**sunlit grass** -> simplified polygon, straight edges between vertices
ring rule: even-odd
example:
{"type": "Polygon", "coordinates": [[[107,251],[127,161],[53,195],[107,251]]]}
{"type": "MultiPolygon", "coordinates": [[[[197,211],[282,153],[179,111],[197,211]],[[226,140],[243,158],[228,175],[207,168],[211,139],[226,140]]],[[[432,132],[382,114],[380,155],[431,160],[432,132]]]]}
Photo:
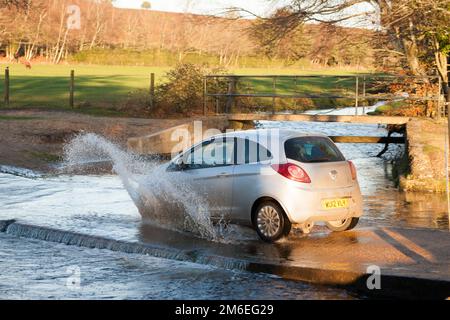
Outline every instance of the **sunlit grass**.
{"type": "MultiPolygon", "coordinates": [[[[94,65],[33,65],[32,69],[27,69],[22,64],[10,64],[10,91],[11,107],[38,107],[64,109],[69,109],[69,87],[70,71],[75,69],[75,105],[94,110],[100,115],[114,114],[121,115],[111,109],[122,106],[128,97],[137,91],[149,90],[151,73],[155,73],[157,84],[164,81],[164,74],[171,69],[167,67],[161,67],[94,65]],[[102,108],[111,110],[102,112],[102,108]]],[[[276,93],[289,94],[303,92],[315,94],[349,91],[354,90],[354,79],[348,78],[312,78],[300,78],[296,83],[293,78],[287,79],[278,79],[276,85],[276,93]]],[[[358,74],[358,71],[334,69],[308,70],[297,68],[278,69],[274,68],[247,68],[230,70],[231,74],[248,75],[310,75],[345,76],[358,74]]],[[[246,80],[238,86],[244,90],[255,92],[271,92],[273,87],[272,79],[263,79],[255,78],[246,80]]],[[[8,65],[2,64],[0,72],[0,92],[4,91],[4,68],[8,65]]]]}

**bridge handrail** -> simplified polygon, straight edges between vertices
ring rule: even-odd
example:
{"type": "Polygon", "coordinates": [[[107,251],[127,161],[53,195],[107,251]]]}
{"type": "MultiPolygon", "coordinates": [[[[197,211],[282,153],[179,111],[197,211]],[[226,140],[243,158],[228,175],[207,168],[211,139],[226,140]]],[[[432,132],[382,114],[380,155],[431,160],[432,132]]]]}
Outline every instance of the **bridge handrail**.
{"type": "Polygon", "coordinates": [[[221,74],[213,75],[215,74],[204,75],[207,78],[344,78],[353,79],[357,77],[361,78],[366,77],[366,79],[381,79],[385,78],[398,79],[432,79],[436,80],[440,78],[437,76],[410,76],[378,75],[367,74],[345,75],[239,75],[221,74]]]}
{"type": "MultiPolygon", "coordinates": [[[[260,93],[249,94],[241,93],[206,93],[206,96],[211,97],[245,97],[280,98],[289,98],[298,99],[303,98],[318,99],[322,98],[345,99],[355,99],[355,95],[298,95],[282,94],[260,93]]],[[[359,98],[370,99],[386,99],[390,100],[394,99],[401,100],[428,101],[439,101],[439,97],[435,95],[431,96],[424,96],[412,95],[407,97],[393,94],[366,94],[365,96],[359,98]]]]}
{"type": "Polygon", "coordinates": [[[324,98],[333,99],[350,99],[354,100],[355,114],[357,116],[360,105],[364,115],[366,106],[360,101],[379,100],[406,101],[412,101],[431,102],[436,103],[436,110],[439,117],[445,108],[442,105],[441,100],[442,82],[438,76],[423,76],[389,75],[360,74],[352,75],[241,75],[219,74],[211,74],[204,77],[203,90],[203,104],[204,114],[207,115],[207,99],[210,98],[216,105],[216,113],[219,113],[220,102],[220,98],[226,98],[225,112],[228,114],[236,103],[237,98],[272,98],[272,113],[276,112],[276,99],[294,99],[295,106],[298,99],[320,99],[324,98]],[[437,90],[425,88],[424,94],[414,94],[415,91],[411,88],[412,93],[402,92],[402,86],[396,93],[370,93],[380,89],[376,86],[368,90],[368,86],[377,85],[377,81],[387,80],[392,81],[385,85],[396,85],[406,79],[415,79],[418,83],[431,83],[424,80],[437,80],[433,84],[438,84],[437,90]],[[325,94],[313,94],[304,93],[305,89],[301,87],[301,79],[307,79],[310,78],[333,79],[345,79],[354,80],[353,89],[339,87],[339,80],[334,82],[338,85],[334,88],[324,90],[325,94]],[[239,79],[272,79],[272,88],[271,92],[262,92],[250,87],[246,89],[246,93],[239,93],[238,86],[239,79]],[[228,88],[226,93],[216,91],[222,91],[226,89],[208,92],[208,80],[215,79],[227,79],[228,83],[228,88]],[[277,79],[294,79],[295,83],[290,93],[277,93],[277,79]]]}

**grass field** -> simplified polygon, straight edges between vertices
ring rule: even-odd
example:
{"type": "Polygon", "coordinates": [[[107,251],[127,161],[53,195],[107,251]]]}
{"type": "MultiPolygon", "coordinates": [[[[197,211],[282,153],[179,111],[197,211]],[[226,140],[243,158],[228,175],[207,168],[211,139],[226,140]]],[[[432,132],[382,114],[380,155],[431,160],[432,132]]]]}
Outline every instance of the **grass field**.
{"type": "MultiPolygon", "coordinates": [[[[31,70],[27,70],[23,65],[11,64],[10,69],[10,85],[11,107],[32,107],[69,108],[69,77],[71,69],[75,69],[75,105],[89,104],[93,107],[97,106],[102,107],[119,103],[131,93],[139,89],[149,88],[150,73],[154,72],[156,76],[156,81],[160,81],[166,69],[160,68],[136,67],[96,66],[40,65],[35,65],[31,70]]],[[[6,65],[2,65],[2,75],[0,85],[0,91],[4,91],[4,75],[3,71],[6,65]]]]}
{"type": "MultiPolygon", "coordinates": [[[[150,74],[155,73],[157,84],[164,80],[164,75],[170,68],[158,67],[112,66],[90,65],[34,65],[30,70],[19,64],[10,64],[10,108],[27,107],[36,107],[64,109],[69,109],[69,79],[70,71],[74,68],[76,77],[75,84],[75,104],[86,112],[102,115],[109,113],[120,115],[116,107],[124,103],[129,96],[140,90],[148,90],[150,81],[150,74]]],[[[277,81],[277,93],[292,93],[292,90],[299,90],[303,92],[315,93],[332,92],[336,87],[340,90],[354,90],[354,79],[341,80],[337,79],[335,84],[331,78],[306,78],[294,88],[294,83],[292,79],[282,80],[277,81]]],[[[353,75],[357,72],[330,69],[318,70],[282,69],[262,69],[246,69],[230,70],[232,74],[251,75],[278,74],[276,75],[353,75]]],[[[251,87],[254,92],[272,92],[272,79],[252,79],[247,83],[241,83],[240,88],[247,91],[251,87]]],[[[7,65],[0,64],[1,71],[0,92],[4,91],[4,70],[7,65]]]]}

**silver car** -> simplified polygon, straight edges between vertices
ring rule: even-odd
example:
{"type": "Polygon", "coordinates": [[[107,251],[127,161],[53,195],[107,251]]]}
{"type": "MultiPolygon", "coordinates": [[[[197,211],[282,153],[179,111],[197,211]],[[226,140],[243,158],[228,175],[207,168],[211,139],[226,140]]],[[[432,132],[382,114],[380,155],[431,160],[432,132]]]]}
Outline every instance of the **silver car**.
{"type": "Polygon", "coordinates": [[[325,222],[328,228],[334,231],[347,231],[356,226],[363,212],[362,199],[355,166],[351,161],[347,161],[334,143],[326,136],[318,134],[306,134],[288,130],[252,130],[218,135],[207,139],[181,154],[172,161],[166,170],[181,173],[192,188],[204,197],[208,204],[211,217],[254,227],[263,241],[276,242],[290,233],[292,225],[298,225],[304,233],[309,233],[316,222],[325,222]]]}

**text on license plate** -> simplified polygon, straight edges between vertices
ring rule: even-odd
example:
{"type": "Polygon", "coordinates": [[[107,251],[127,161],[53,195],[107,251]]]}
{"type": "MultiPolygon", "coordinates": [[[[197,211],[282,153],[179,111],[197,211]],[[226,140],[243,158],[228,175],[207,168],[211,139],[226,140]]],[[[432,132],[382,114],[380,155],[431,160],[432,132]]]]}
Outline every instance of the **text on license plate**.
{"type": "Polygon", "coordinates": [[[334,199],[324,200],[322,201],[322,205],[323,209],[327,210],[343,208],[347,208],[349,207],[350,199],[346,198],[341,198],[343,199],[334,199]]]}

